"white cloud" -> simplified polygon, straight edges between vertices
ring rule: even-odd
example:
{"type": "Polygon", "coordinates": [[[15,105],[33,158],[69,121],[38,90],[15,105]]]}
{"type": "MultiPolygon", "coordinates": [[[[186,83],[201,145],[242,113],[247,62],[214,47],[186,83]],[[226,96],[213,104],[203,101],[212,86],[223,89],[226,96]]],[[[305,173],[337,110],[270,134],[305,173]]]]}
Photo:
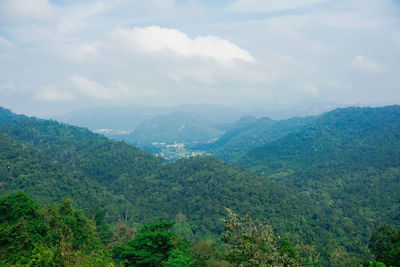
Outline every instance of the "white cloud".
{"type": "Polygon", "coordinates": [[[168,77],[172,80],[177,83],[183,83],[188,79],[193,81],[207,85],[209,85],[215,82],[215,78],[213,74],[208,70],[207,70],[203,68],[202,69],[186,70],[181,70],[168,73],[168,77]]]}
{"type": "Polygon", "coordinates": [[[53,16],[56,9],[51,5],[49,0],[4,0],[0,2],[0,18],[5,19],[17,20],[22,19],[27,19],[42,20],[47,19],[53,16]]]}
{"type": "Polygon", "coordinates": [[[400,49],[400,32],[398,33],[393,33],[392,35],[392,39],[396,46],[400,49]]]}
{"type": "Polygon", "coordinates": [[[37,101],[40,106],[56,109],[63,104],[69,106],[102,103],[126,104],[133,103],[167,105],[186,102],[240,103],[244,101],[295,102],[310,99],[328,99],[332,101],[359,102],[363,99],[400,99],[399,80],[395,70],[399,68],[400,40],[398,9],[394,8],[393,0],[326,0],[291,0],[273,0],[187,1],[161,0],[133,1],[127,0],[84,0],[0,0],[0,74],[0,104],[17,103],[33,103],[32,99],[53,99],[53,102],[37,101]],[[227,12],[223,8],[235,2],[236,11],[279,11],[265,14],[251,13],[235,14],[227,12]],[[53,83],[58,88],[44,90],[41,86],[53,83]],[[73,97],[73,101],[54,101],[67,97],[68,93],[73,97]],[[15,89],[6,83],[15,80],[15,89]]]}
{"type": "Polygon", "coordinates": [[[62,36],[67,36],[79,31],[86,30],[89,26],[88,19],[99,15],[105,12],[112,10],[118,1],[110,1],[106,2],[102,1],[92,1],[87,3],[83,1],[77,5],[65,9],[61,17],[57,21],[56,26],[55,24],[56,29],[55,31],[57,35],[62,36]]]}
{"type": "Polygon", "coordinates": [[[358,55],[354,58],[353,63],[353,65],[358,69],[364,71],[374,73],[380,72],[382,69],[382,68],[379,64],[375,63],[373,59],[364,56],[358,55]]]}
{"type": "Polygon", "coordinates": [[[58,90],[53,86],[45,86],[47,87],[42,87],[39,92],[36,93],[34,97],[39,100],[52,101],[61,101],[72,100],[73,98],[74,97],[70,94],[66,92],[62,92],[58,90]]]}
{"type": "Polygon", "coordinates": [[[229,11],[240,12],[266,12],[286,10],[300,8],[328,1],[326,0],[238,0],[228,8],[229,11]]]}
{"type": "Polygon", "coordinates": [[[201,57],[210,58],[222,64],[229,64],[236,60],[241,60],[251,62],[255,61],[248,51],[242,49],[238,46],[228,41],[218,37],[210,35],[197,37],[193,39],[189,38],[186,34],[175,29],[163,28],[156,26],[142,28],[136,27],[132,29],[117,28],[110,34],[111,38],[120,42],[130,49],[137,48],[147,53],[164,52],[172,52],[185,58],[196,57],[201,57]]]}
{"type": "Polygon", "coordinates": [[[65,56],[67,59],[77,63],[81,63],[87,61],[94,60],[98,58],[100,54],[100,51],[103,46],[102,42],[97,41],[95,42],[77,45],[76,47],[71,48],[66,52],[65,56]]]}
{"type": "Polygon", "coordinates": [[[1,36],[0,37],[0,48],[2,48],[7,49],[12,47],[13,46],[11,42],[1,36]]]}
{"type": "Polygon", "coordinates": [[[357,10],[352,11],[345,11],[325,12],[318,14],[313,15],[315,21],[313,22],[327,27],[338,28],[343,28],[347,29],[351,28],[360,29],[366,29],[377,28],[381,26],[385,23],[385,20],[381,18],[369,17],[365,14],[357,10]]]}
{"type": "Polygon", "coordinates": [[[319,90],[317,86],[317,85],[310,83],[305,83],[297,86],[297,90],[301,92],[303,92],[313,96],[318,96],[319,94],[319,90]]]}
{"type": "Polygon", "coordinates": [[[12,82],[6,82],[8,83],[0,84],[0,92],[7,92],[11,91],[15,89],[15,84],[12,82]]]}
{"type": "Polygon", "coordinates": [[[328,81],[327,84],[328,88],[337,91],[345,91],[353,89],[355,87],[350,83],[346,82],[342,82],[333,80],[334,81],[328,81]]]}
{"type": "Polygon", "coordinates": [[[95,81],[91,80],[84,76],[76,75],[70,77],[70,80],[76,88],[82,93],[87,96],[91,98],[102,100],[125,100],[130,99],[134,97],[150,97],[150,98],[159,96],[160,92],[157,90],[151,89],[147,89],[136,90],[136,89],[126,85],[124,82],[119,81],[113,82],[109,85],[105,85],[95,81]]]}
{"type": "Polygon", "coordinates": [[[102,84],[99,83],[95,81],[90,80],[87,78],[83,76],[73,75],[70,79],[76,88],[78,89],[86,95],[93,98],[102,99],[111,99],[116,97],[116,93],[110,88],[108,88],[102,84]]]}

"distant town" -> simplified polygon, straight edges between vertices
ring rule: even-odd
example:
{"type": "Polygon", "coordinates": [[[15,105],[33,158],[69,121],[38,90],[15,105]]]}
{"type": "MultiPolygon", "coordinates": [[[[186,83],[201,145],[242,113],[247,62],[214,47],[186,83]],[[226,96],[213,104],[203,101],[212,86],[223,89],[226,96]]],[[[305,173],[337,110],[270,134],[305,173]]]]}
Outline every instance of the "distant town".
{"type": "Polygon", "coordinates": [[[173,144],[169,144],[164,142],[154,142],[150,144],[161,151],[160,152],[155,154],[156,157],[161,157],[167,160],[177,160],[177,159],[189,157],[194,156],[203,156],[208,154],[203,151],[193,151],[189,149],[185,146],[185,143],[180,143],[174,142],[173,144]]]}

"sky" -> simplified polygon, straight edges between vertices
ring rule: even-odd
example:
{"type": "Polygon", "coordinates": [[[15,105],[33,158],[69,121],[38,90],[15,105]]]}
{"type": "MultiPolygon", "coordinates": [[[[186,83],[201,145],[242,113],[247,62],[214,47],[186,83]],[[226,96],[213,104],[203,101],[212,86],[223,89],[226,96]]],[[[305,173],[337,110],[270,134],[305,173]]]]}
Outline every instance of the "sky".
{"type": "Polygon", "coordinates": [[[31,115],[55,115],[86,107],[138,105],[165,106],[183,104],[220,104],[229,106],[286,107],[310,103],[334,103],[348,105],[373,105],[400,104],[400,0],[111,0],[97,1],[75,0],[0,0],[0,105],[16,112],[31,115]]]}

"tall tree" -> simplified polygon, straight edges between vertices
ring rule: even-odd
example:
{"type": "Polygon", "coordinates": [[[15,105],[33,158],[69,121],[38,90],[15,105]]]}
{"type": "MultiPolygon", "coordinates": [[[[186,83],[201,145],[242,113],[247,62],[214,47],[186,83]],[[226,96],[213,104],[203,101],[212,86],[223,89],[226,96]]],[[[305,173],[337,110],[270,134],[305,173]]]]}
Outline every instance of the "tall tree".
{"type": "Polygon", "coordinates": [[[393,227],[387,225],[383,225],[373,232],[370,240],[369,247],[371,251],[374,255],[377,261],[383,262],[385,264],[389,266],[400,266],[400,226],[397,232],[393,227]]]}
{"type": "Polygon", "coordinates": [[[192,266],[194,262],[187,250],[188,248],[187,244],[183,238],[170,230],[173,224],[160,219],[157,223],[143,226],[135,237],[125,245],[121,246],[116,246],[114,249],[114,258],[118,261],[126,266],[141,266],[145,267],[160,266],[192,266]]]}
{"type": "Polygon", "coordinates": [[[223,241],[232,246],[228,255],[228,260],[235,265],[243,267],[258,266],[302,266],[296,259],[290,257],[285,250],[281,251],[277,244],[277,237],[275,237],[271,226],[260,223],[256,223],[247,215],[242,218],[235,214],[229,209],[227,209],[229,219],[225,221],[225,232],[223,236],[223,241]]]}

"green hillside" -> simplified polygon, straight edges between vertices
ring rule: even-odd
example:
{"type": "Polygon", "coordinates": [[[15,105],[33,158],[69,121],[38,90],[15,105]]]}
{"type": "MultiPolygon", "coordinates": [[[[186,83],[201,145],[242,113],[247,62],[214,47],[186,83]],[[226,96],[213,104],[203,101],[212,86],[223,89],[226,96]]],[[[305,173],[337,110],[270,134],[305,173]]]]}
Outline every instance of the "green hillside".
{"type": "Polygon", "coordinates": [[[323,175],[325,171],[336,174],[372,168],[380,170],[400,166],[400,151],[399,147],[400,141],[400,106],[390,106],[381,108],[354,108],[338,109],[321,116],[312,123],[278,140],[252,150],[238,161],[240,165],[268,173],[274,173],[278,170],[298,170],[303,169],[312,170],[323,175]]]}
{"type": "MultiPolygon", "coordinates": [[[[384,109],[358,109],[338,110],[321,117],[309,125],[250,153],[242,160],[243,166],[269,174],[268,178],[251,174],[243,169],[231,166],[213,157],[194,157],[169,163],[148,154],[128,144],[109,140],[86,129],[50,121],[16,115],[5,109],[0,109],[0,193],[5,194],[22,189],[41,203],[54,203],[65,197],[72,198],[77,206],[89,213],[98,208],[105,210],[107,222],[114,224],[121,220],[129,224],[141,224],[155,221],[159,217],[178,222],[174,227],[190,239],[196,239],[208,237],[217,238],[223,230],[222,218],[226,216],[224,207],[228,207],[240,214],[249,213],[252,217],[272,225],[279,236],[292,240],[303,257],[310,257],[324,266],[356,265],[360,260],[372,258],[366,244],[373,230],[383,223],[396,223],[399,219],[399,169],[397,163],[396,145],[398,133],[398,107],[389,107],[384,109]],[[329,162],[328,155],[319,169],[318,158],[325,159],[322,155],[315,155],[305,148],[316,142],[322,151],[331,151],[336,145],[325,145],[331,137],[340,138],[344,144],[350,143],[354,146],[362,140],[372,147],[378,162],[367,165],[359,161],[366,157],[361,149],[355,149],[353,163],[346,156],[342,161],[343,171],[331,176],[327,175],[331,166],[340,166],[329,162]],[[304,144],[290,140],[299,136],[310,143],[304,144]],[[390,160],[384,165],[380,164],[384,153],[391,153],[383,159],[390,160]],[[304,155],[305,164],[300,165],[301,159],[295,160],[298,155],[304,155]],[[266,155],[260,152],[267,148],[272,149],[266,155]],[[313,164],[307,157],[313,157],[317,162],[313,164]],[[276,153],[280,153],[293,151],[292,155],[276,153]],[[359,132],[359,137],[350,137],[359,132]],[[347,124],[341,125],[344,118],[347,124]]],[[[344,146],[343,151],[352,152],[352,146],[344,146]]]]}
{"type": "Polygon", "coordinates": [[[328,230],[340,224],[350,238],[366,243],[373,229],[380,225],[386,223],[394,225],[398,225],[400,218],[400,106],[390,106],[381,108],[352,108],[340,109],[324,114],[312,123],[278,140],[255,149],[235,163],[253,171],[267,175],[269,180],[298,190],[309,196],[322,206],[330,207],[332,211],[332,221],[325,226],[328,230]]]}
{"type": "MultiPolygon", "coordinates": [[[[196,157],[180,160],[175,163],[167,163],[160,159],[143,152],[128,144],[109,140],[85,129],[49,121],[13,114],[7,110],[1,110],[0,129],[6,141],[1,143],[3,154],[3,169],[8,169],[7,164],[19,166],[13,183],[7,183],[8,171],[3,177],[2,193],[23,189],[42,202],[50,203],[64,197],[72,197],[80,207],[89,210],[92,203],[96,203],[106,210],[110,222],[123,218],[136,223],[147,222],[159,217],[174,220],[176,215],[184,214],[192,225],[194,234],[201,235],[222,232],[222,226],[220,219],[225,214],[224,207],[228,206],[239,212],[251,212],[264,220],[267,212],[287,214],[291,205],[293,209],[298,209],[299,216],[308,216],[309,211],[304,208],[310,205],[306,199],[304,205],[299,205],[293,194],[282,187],[224,163],[215,158],[196,157]],[[284,209],[281,204],[282,196],[287,197],[287,205],[284,209]],[[47,183],[32,183],[38,177],[47,183]],[[24,156],[12,156],[11,153],[18,153],[24,156]],[[44,191],[36,190],[43,185],[44,191]],[[53,164],[51,173],[48,164],[53,164]],[[57,188],[50,193],[53,187],[57,188]],[[23,187],[21,181],[25,181],[23,187]]],[[[270,220],[285,225],[284,216],[275,217],[271,216],[270,220]]]]}
{"type": "Polygon", "coordinates": [[[306,117],[304,118],[296,117],[284,120],[277,121],[267,118],[257,119],[253,117],[244,117],[235,124],[231,129],[226,132],[215,142],[202,147],[210,153],[224,160],[231,161],[236,157],[238,157],[245,153],[265,144],[276,140],[286,135],[291,132],[300,128],[310,123],[314,120],[314,117],[306,117]]]}

